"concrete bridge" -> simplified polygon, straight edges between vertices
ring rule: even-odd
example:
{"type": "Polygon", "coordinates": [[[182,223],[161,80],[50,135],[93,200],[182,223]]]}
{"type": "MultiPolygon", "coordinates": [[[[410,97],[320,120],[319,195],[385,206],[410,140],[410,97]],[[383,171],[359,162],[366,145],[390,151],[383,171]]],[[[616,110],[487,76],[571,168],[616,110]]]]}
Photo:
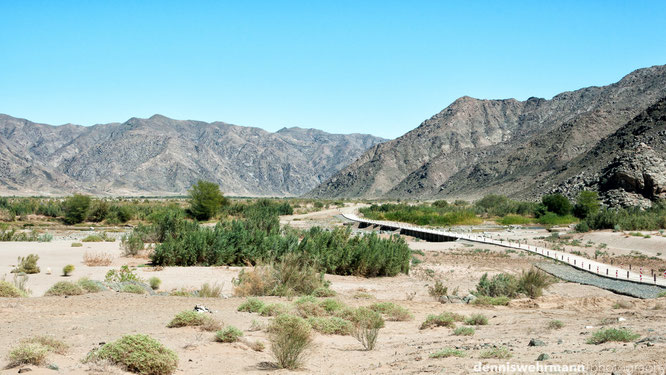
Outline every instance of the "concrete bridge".
{"type": "Polygon", "coordinates": [[[628,270],[614,265],[610,265],[580,256],[556,250],[530,245],[525,242],[513,242],[500,239],[494,239],[481,235],[465,234],[431,229],[400,222],[382,221],[372,220],[360,217],[354,214],[342,213],[343,218],[359,223],[359,228],[372,228],[380,230],[397,231],[401,234],[411,236],[432,242],[441,242],[463,240],[521,250],[526,251],[567,264],[571,266],[602,277],[639,283],[666,287],[666,279],[663,275],[651,274],[649,270],[628,270]]]}

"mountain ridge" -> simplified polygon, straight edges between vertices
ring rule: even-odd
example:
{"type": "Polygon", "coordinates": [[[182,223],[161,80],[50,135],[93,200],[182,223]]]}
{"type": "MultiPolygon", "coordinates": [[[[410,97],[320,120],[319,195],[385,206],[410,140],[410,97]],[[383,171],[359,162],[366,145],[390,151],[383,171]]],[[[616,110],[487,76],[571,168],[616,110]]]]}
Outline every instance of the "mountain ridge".
{"type": "Polygon", "coordinates": [[[25,195],[38,194],[64,194],[75,192],[107,195],[160,195],[183,194],[199,178],[218,182],[226,193],[234,195],[263,196],[295,196],[307,191],[358,156],[366,149],[386,140],[366,134],[331,134],[314,129],[288,128],[281,132],[271,132],[255,127],[246,127],[218,121],[210,123],[192,120],[175,120],[159,114],[146,118],[133,117],[124,122],[84,126],[71,124],[53,125],[35,123],[28,120],[0,114],[0,166],[4,168],[0,176],[0,192],[25,195]]]}
{"type": "Polygon", "coordinates": [[[547,178],[555,170],[589,149],[666,94],[666,65],[637,69],[616,82],[605,86],[593,86],[557,94],[550,100],[532,97],[524,101],[513,99],[487,100],[464,96],[402,136],[374,147],[348,166],[311,191],[306,196],[325,198],[357,197],[366,198],[400,198],[429,199],[450,198],[475,199],[489,193],[498,193],[524,198],[533,198],[537,195],[531,186],[547,178]]]}

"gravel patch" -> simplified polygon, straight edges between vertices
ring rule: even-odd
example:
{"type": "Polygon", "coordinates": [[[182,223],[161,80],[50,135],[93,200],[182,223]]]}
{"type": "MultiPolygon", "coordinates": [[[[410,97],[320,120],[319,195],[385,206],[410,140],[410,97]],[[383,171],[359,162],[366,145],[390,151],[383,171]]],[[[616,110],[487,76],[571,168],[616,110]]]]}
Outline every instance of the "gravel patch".
{"type": "Polygon", "coordinates": [[[564,280],[581,284],[590,285],[605,289],[620,294],[644,299],[655,298],[658,294],[666,289],[658,286],[642,284],[620,280],[611,279],[599,276],[562,264],[541,262],[536,264],[537,267],[548,273],[564,280]]]}

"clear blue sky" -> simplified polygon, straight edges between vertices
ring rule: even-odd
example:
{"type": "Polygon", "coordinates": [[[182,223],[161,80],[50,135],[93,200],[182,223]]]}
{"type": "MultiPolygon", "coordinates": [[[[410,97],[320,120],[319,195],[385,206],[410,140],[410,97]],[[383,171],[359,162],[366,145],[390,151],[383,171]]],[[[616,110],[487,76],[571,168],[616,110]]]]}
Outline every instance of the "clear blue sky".
{"type": "Polygon", "coordinates": [[[73,123],[85,125],[124,121],[131,117],[148,117],[156,113],[179,119],[217,120],[275,131],[284,126],[312,127],[335,133],[362,132],[393,138],[409,131],[462,95],[484,98],[525,98],[536,96],[549,98],[558,93],[586,86],[608,84],[639,67],[666,64],[666,1],[375,1],[100,1],[20,1],[0,1],[0,113],[52,124],[73,123]]]}

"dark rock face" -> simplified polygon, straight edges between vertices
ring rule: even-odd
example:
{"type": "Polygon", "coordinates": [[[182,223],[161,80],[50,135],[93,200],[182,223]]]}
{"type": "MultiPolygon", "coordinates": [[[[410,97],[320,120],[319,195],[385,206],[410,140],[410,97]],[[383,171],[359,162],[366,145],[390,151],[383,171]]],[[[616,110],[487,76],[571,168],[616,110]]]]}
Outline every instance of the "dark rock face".
{"type": "Polygon", "coordinates": [[[34,123],[0,114],[0,193],[19,194],[66,194],[74,192],[121,195],[143,195],[184,194],[196,180],[203,179],[218,182],[225,193],[236,195],[265,196],[288,196],[299,195],[309,190],[361,155],[364,151],[384,140],[373,136],[358,134],[345,135],[331,134],[312,129],[286,128],[273,134],[258,128],[237,126],[219,122],[178,121],[157,115],[147,119],[132,118],[124,123],[114,123],[87,127],[71,125],[53,126],[34,123]]]}
{"type": "Polygon", "coordinates": [[[654,201],[666,198],[666,97],[648,108],[614,133],[601,141],[593,148],[553,174],[551,191],[560,192],[574,198],[580,191],[586,189],[599,191],[605,202],[610,205],[633,206],[648,206],[654,201]]]}
{"type": "Polygon", "coordinates": [[[602,87],[591,87],[560,94],[549,100],[532,98],[525,101],[509,100],[484,100],[462,97],[415,129],[396,139],[373,147],[354,162],[307,194],[316,197],[460,198],[474,199],[489,193],[498,193],[523,198],[535,198],[553,188],[552,179],[573,160],[595,147],[598,142],[609,136],[653,103],[666,96],[666,66],[655,66],[632,72],[616,83],[602,87]]]}

